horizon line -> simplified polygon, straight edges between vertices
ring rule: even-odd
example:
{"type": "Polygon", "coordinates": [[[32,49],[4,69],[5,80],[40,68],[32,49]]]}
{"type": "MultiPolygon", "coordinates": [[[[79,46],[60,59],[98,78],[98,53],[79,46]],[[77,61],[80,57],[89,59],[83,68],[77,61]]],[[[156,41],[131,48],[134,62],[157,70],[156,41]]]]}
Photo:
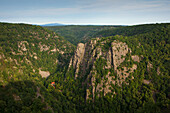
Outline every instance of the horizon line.
{"type": "Polygon", "coordinates": [[[88,26],[93,25],[95,26],[96,25],[106,26],[104,25],[108,26],[106,25],[110,26],[114,25],[119,26],[131,26],[136,25],[151,24],[157,24],[166,23],[170,23],[170,21],[155,22],[145,22],[141,23],[129,24],[115,24],[109,23],[111,24],[105,23],[86,23],[88,24],[84,23],[71,23],[57,22],[52,22],[42,23],[38,23],[24,22],[16,22],[4,21],[0,21],[0,23],[5,23],[20,24],[24,24],[37,25],[42,26],[48,24],[61,24],[61,26],[64,25],[62,26],[67,25],[88,25],[86,26],[90,25],[88,26]]]}

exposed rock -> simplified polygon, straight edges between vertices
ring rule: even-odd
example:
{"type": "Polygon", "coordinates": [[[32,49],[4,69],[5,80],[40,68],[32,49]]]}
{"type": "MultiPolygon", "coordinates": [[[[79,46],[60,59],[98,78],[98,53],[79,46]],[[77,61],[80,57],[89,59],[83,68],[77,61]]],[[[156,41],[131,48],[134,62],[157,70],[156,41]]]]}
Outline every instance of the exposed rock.
{"type": "Polygon", "coordinates": [[[59,62],[57,58],[55,63],[58,63],[59,62]]]}
{"type": "Polygon", "coordinates": [[[73,64],[73,58],[70,59],[69,67],[68,70],[73,64]]]}
{"type": "MultiPolygon", "coordinates": [[[[100,93],[98,92],[104,91],[104,95],[106,95],[108,93],[115,94],[115,92],[112,92],[111,87],[117,83],[118,83],[119,87],[125,81],[127,77],[137,69],[137,65],[135,64],[132,65],[132,67],[122,67],[118,69],[118,68],[125,60],[125,58],[127,54],[132,52],[130,48],[128,48],[127,44],[119,41],[114,40],[116,41],[111,42],[111,46],[108,50],[103,51],[102,48],[107,42],[106,40],[101,42],[100,39],[94,39],[85,44],[79,43],[76,50],[74,55],[71,59],[69,65],[69,69],[72,65],[74,70],[75,68],[75,79],[78,75],[79,72],[80,74],[80,76],[85,77],[83,76],[87,76],[85,80],[82,84],[83,85],[87,86],[86,93],[86,100],[89,99],[89,95],[93,94],[91,98],[94,102],[95,94],[97,91],[99,95],[100,93]],[[105,69],[109,69],[114,68],[115,73],[117,73],[117,78],[114,77],[116,76],[110,76],[110,72],[101,78],[101,82],[96,84],[96,76],[95,63],[98,58],[99,58],[101,57],[104,59],[106,59],[106,65],[103,67],[101,68],[105,69]],[[90,72],[88,73],[87,74],[87,69],[90,72]],[[92,87],[91,88],[91,89],[88,88],[92,87]]],[[[138,56],[136,55],[134,55],[132,59],[138,62],[140,61],[138,56]]],[[[131,79],[134,79],[133,75],[131,79]]]]}
{"type": "Polygon", "coordinates": [[[30,57],[32,57],[34,56],[30,53],[29,52],[30,57]]]}
{"type": "Polygon", "coordinates": [[[112,59],[113,57],[112,61],[114,66],[114,70],[117,70],[117,67],[125,60],[124,56],[126,56],[126,55],[130,50],[128,47],[125,43],[121,42],[115,40],[115,41],[111,43],[112,47],[112,52],[113,56],[112,59]]]}
{"type": "Polygon", "coordinates": [[[55,37],[54,35],[54,38],[58,38],[57,34],[55,37]]]}
{"type": "Polygon", "coordinates": [[[8,62],[8,60],[6,59],[3,61],[8,62]]]}
{"type": "Polygon", "coordinates": [[[141,46],[141,43],[138,43],[139,46],[141,46]]]}
{"type": "Polygon", "coordinates": [[[50,37],[50,34],[48,34],[48,37],[50,37]]]}
{"type": "Polygon", "coordinates": [[[138,49],[141,45],[141,42],[140,44],[139,42],[137,47],[138,49]]]}
{"type": "Polygon", "coordinates": [[[34,59],[38,59],[38,57],[36,56],[34,56],[34,59]]]}
{"type": "Polygon", "coordinates": [[[2,52],[0,55],[0,59],[5,58],[5,56],[2,52]]]}
{"type": "Polygon", "coordinates": [[[140,62],[140,57],[138,55],[137,55],[130,56],[133,58],[131,59],[137,62],[140,62]]]}
{"type": "Polygon", "coordinates": [[[27,51],[26,44],[28,47],[29,43],[26,41],[18,41],[18,52],[17,53],[11,48],[10,47],[11,50],[13,55],[26,55],[28,50],[27,51]]]}
{"type": "Polygon", "coordinates": [[[25,57],[24,58],[27,64],[32,65],[31,61],[29,60],[25,57]]]}
{"type": "Polygon", "coordinates": [[[44,44],[41,44],[41,43],[40,41],[39,46],[41,53],[42,51],[46,51],[50,49],[51,48],[44,44]]]}
{"type": "Polygon", "coordinates": [[[39,73],[42,77],[43,78],[47,78],[50,74],[50,72],[48,71],[41,71],[41,69],[39,69],[39,73]]]}
{"type": "Polygon", "coordinates": [[[136,70],[137,69],[137,65],[136,64],[133,64],[132,68],[129,67],[129,68],[128,67],[122,67],[122,69],[119,70],[116,70],[117,74],[120,79],[120,80],[116,80],[120,82],[118,84],[121,85],[123,81],[125,81],[125,79],[130,75],[130,73],[133,73],[135,69],[136,70]],[[123,70],[122,69],[123,69],[123,70]]]}
{"type": "Polygon", "coordinates": [[[81,63],[84,56],[85,49],[85,45],[83,43],[79,43],[77,46],[77,50],[76,48],[75,54],[73,58],[75,59],[73,61],[72,59],[69,65],[70,67],[72,65],[75,70],[76,68],[75,74],[76,72],[75,77],[75,79],[78,75],[76,74],[79,72],[79,68],[80,64],[81,63]],[[72,64],[71,65],[71,63],[72,63],[72,64]]]}
{"type": "Polygon", "coordinates": [[[93,100],[94,102],[95,91],[96,87],[95,86],[96,79],[94,75],[93,75],[91,80],[92,84],[92,88],[93,100]]]}
{"type": "Polygon", "coordinates": [[[15,69],[17,69],[17,67],[15,66],[12,67],[15,69]]]}
{"type": "MultiPolygon", "coordinates": [[[[111,76],[108,75],[110,75],[110,71],[106,76],[107,80],[105,84],[105,80],[104,77],[102,78],[101,83],[98,84],[96,88],[96,92],[100,92],[104,90],[104,96],[108,93],[109,93],[113,92],[108,88],[110,88],[112,83],[113,84],[115,85],[115,81],[112,79],[115,77],[111,76]],[[103,86],[103,85],[105,85],[104,89],[103,86]]],[[[100,96],[99,94],[98,96],[100,96]]]]}
{"type": "Polygon", "coordinates": [[[21,49],[23,51],[27,51],[26,46],[25,44],[29,45],[27,41],[22,41],[18,42],[18,49],[21,49]]]}
{"type": "Polygon", "coordinates": [[[37,55],[34,51],[33,55],[37,55]]]}
{"type": "Polygon", "coordinates": [[[86,89],[86,100],[88,100],[90,95],[91,94],[89,89],[86,89]]]}
{"type": "Polygon", "coordinates": [[[58,48],[55,50],[62,54],[64,54],[64,51],[60,50],[58,48]]]}
{"type": "Polygon", "coordinates": [[[35,46],[35,44],[33,43],[30,44],[33,46],[35,46]]]}
{"type": "Polygon", "coordinates": [[[148,61],[147,68],[148,73],[152,67],[153,69],[153,65],[149,62],[148,61]]]}
{"type": "Polygon", "coordinates": [[[144,84],[148,84],[152,81],[144,79],[143,82],[144,84]]]}
{"type": "Polygon", "coordinates": [[[108,69],[111,68],[111,67],[113,64],[112,60],[113,62],[112,56],[112,52],[110,48],[109,51],[107,54],[107,64],[106,68],[108,69]]]}
{"type": "Polygon", "coordinates": [[[57,51],[55,47],[54,49],[51,50],[51,52],[56,52],[57,51]]]}
{"type": "Polygon", "coordinates": [[[22,99],[20,97],[15,94],[13,94],[14,100],[16,101],[20,101],[22,99]]]}
{"type": "Polygon", "coordinates": [[[97,59],[102,55],[102,51],[101,48],[97,48],[96,50],[97,54],[97,59]]]}
{"type": "Polygon", "coordinates": [[[10,56],[8,59],[11,63],[13,60],[10,56]]]}
{"type": "Polygon", "coordinates": [[[160,67],[158,67],[157,70],[157,75],[160,75],[160,67]]]}

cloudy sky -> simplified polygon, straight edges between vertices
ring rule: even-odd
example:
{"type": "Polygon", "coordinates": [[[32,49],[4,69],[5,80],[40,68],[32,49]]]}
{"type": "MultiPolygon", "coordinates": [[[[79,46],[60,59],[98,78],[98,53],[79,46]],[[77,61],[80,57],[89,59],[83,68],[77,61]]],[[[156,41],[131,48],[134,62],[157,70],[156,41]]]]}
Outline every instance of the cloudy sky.
{"type": "Polygon", "coordinates": [[[0,22],[9,22],[20,23],[41,24],[52,23],[75,24],[90,24],[111,25],[129,25],[149,23],[153,23],[170,22],[170,0],[0,0],[0,22]]]}

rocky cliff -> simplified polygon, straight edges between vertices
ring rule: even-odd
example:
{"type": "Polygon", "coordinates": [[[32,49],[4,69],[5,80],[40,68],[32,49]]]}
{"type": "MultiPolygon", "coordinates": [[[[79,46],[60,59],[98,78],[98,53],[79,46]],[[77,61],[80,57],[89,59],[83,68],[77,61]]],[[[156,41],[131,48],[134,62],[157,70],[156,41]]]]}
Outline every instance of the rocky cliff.
{"type": "Polygon", "coordinates": [[[75,74],[75,79],[78,78],[82,78],[83,80],[82,86],[85,87],[86,91],[86,100],[90,99],[95,100],[93,99],[97,96],[105,95],[109,93],[113,96],[115,94],[114,90],[112,86],[115,85],[121,86],[123,82],[127,84],[126,79],[133,79],[134,77],[129,75],[132,73],[137,69],[137,64],[132,64],[132,62],[140,62],[140,57],[136,55],[131,55],[131,50],[126,43],[116,40],[104,39],[95,38],[97,39],[92,39],[92,40],[85,44],[79,43],[76,50],[74,55],[71,60],[69,65],[69,69],[72,66],[74,70],[75,74]],[[132,65],[127,65],[128,63],[132,65]]]}

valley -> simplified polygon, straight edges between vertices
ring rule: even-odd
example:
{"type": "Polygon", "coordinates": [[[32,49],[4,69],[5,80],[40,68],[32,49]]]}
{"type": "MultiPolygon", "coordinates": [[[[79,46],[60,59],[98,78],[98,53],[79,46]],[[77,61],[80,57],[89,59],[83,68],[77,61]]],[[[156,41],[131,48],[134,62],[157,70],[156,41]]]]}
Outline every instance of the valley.
{"type": "Polygon", "coordinates": [[[29,113],[59,113],[73,113],[71,112],[80,113],[104,113],[141,113],[145,112],[150,113],[165,113],[170,111],[170,85],[169,87],[170,79],[169,75],[170,67],[170,23],[154,24],[149,24],[129,26],[57,26],[43,27],[34,25],[22,24],[0,23],[0,112],[5,113],[13,112],[18,113],[22,112],[29,113]]]}

